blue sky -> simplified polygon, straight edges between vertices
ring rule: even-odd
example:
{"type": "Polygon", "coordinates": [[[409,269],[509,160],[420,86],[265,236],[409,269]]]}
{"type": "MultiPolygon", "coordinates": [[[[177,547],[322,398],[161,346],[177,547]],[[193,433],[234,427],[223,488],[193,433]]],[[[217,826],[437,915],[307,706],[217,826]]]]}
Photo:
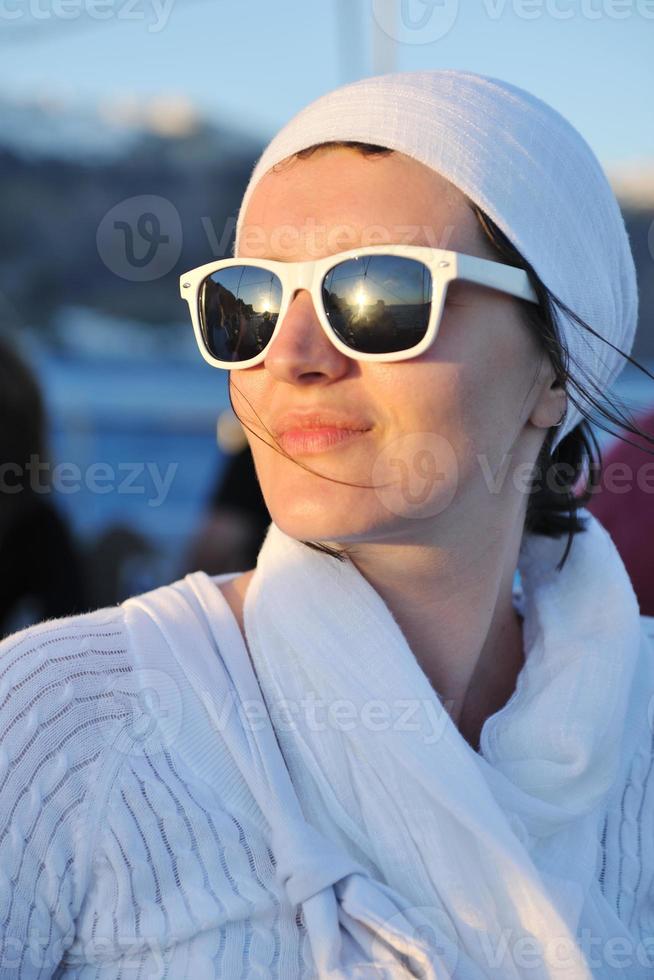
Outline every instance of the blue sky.
{"type": "Polygon", "coordinates": [[[2,0],[0,7],[0,81],[3,95],[29,97],[46,93],[86,104],[101,100],[183,95],[209,117],[229,122],[266,139],[303,105],[339,84],[388,69],[407,70],[440,67],[464,68],[503,78],[529,90],[557,108],[580,130],[606,167],[654,156],[654,124],[650,98],[654,87],[654,0],[227,0],[2,0]],[[398,13],[394,23],[387,20],[394,2],[398,13]],[[404,4],[404,21],[398,14],[404,4]]]}

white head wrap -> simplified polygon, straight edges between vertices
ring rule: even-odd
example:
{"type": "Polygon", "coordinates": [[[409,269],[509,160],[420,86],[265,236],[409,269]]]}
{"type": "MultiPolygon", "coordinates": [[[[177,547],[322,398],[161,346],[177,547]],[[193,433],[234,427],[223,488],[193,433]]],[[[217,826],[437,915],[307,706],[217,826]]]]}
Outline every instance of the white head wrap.
{"type": "MultiPolygon", "coordinates": [[[[394,73],[362,79],[325,94],[297,113],[272,139],[254,167],[241,204],[236,230],[235,255],[249,198],[261,177],[275,164],[308,145],[334,140],[353,140],[379,144],[401,152],[440,173],[489,215],[534,269],[541,281],[594,331],[627,354],[631,352],[637,323],[638,297],[634,263],[621,211],[597,158],[578,131],[552,107],[519,87],[495,78],[466,71],[445,69],[394,73]]],[[[578,325],[573,318],[556,310],[559,332],[570,353],[570,372],[583,384],[588,374],[604,393],[624,368],[625,359],[610,346],[578,325]]],[[[552,449],[584,418],[569,396],[566,419],[556,431],[552,449]]],[[[574,392],[588,415],[593,403],[574,392]]]]}

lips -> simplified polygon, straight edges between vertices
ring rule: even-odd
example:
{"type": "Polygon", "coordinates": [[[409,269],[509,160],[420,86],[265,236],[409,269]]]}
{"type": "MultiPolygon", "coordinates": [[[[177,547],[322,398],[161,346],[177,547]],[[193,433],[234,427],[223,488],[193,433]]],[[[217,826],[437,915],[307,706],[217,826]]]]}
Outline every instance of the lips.
{"type": "Polygon", "coordinates": [[[307,431],[321,429],[330,429],[347,430],[351,432],[366,431],[373,427],[368,421],[356,416],[332,412],[326,411],[301,412],[297,411],[288,413],[280,417],[273,425],[273,430],[277,438],[292,430],[298,430],[307,431]]]}
{"type": "Polygon", "coordinates": [[[316,429],[307,428],[301,429],[296,428],[288,430],[279,436],[278,441],[283,450],[292,455],[323,453],[352,443],[366,437],[367,431],[323,427],[316,429]]]}

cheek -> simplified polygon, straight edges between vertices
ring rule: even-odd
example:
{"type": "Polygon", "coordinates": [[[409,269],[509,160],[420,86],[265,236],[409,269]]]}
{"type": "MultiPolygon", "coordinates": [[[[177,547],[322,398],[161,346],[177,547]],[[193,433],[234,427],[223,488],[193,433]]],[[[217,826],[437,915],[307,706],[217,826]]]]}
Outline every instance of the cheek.
{"type": "Polygon", "coordinates": [[[487,430],[499,423],[514,419],[534,379],[538,366],[538,353],[531,337],[513,311],[497,308],[492,303],[474,312],[462,310],[445,319],[440,340],[439,359],[457,368],[457,386],[470,427],[487,430]]]}
{"type": "Polygon", "coordinates": [[[255,427],[264,434],[263,422],[267,421],[264,392],[265,386],[265,370],[259,366],[241,371],[230,371],[229,384],[230,399],[236,414],[251,427],[255,427]]]}
{"type": "Polygon", "coordinates": [[[397,420],[399,427],[432,432],[446,440],[457,461],[460,482],[466,482],[479,472],[480,461],[485,460],[489,468],[495,472],[512,444],[526,405],[525,401],[536,365],[527,363],[524,339],[516,336],[506,322],[498,324],[480,318],[473,326],[469,321],[459,330],[452,330],[442,336],[442,344],[421,362],[416,361],[413,374],[402,384],[388,390],[389,404],[396,404],[394,391],[401,390],[409,407],[404,417],[397,420]]]}
{"type": "Polygon", "coordinates": [[[466,432],[477,413],[476,408],[480,393],[497,370],[473,346],[466,343],[465,335],[442,332],[431,350],[412,360],[386,365],[387,373],[375,372],[380,403],[386,406],[398,428],[409,426],[421,426],[454,436],[460,431],[466,432]]]}
{"type": "Polygon", "coordinates": [[[462,426],[469,440],[466,455],[473,465],[478,476],[482,477],[482,472],[496,474],[510,463],[512,458],[518,459],[520,454],[517,442],[530,413],[531,397],[539,360],[534,359],[524,339],[499,334],[495,344],[489,344],[482,356],[466,367],[461,376],[462,426]]]}

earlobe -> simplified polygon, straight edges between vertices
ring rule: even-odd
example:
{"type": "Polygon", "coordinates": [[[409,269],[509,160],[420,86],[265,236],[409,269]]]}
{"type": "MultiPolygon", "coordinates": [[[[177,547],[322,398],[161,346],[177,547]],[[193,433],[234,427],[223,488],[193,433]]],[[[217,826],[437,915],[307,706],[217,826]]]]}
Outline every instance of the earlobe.
{"type": "Polygon", "coordinates": [[[568,406],[566,391],[557,381],[551,385],[547,395],[542,396],[538,404],[534,409],[530,420],[532,424],[540,428],[559,427],[565,421],[568,406]]]}
{"type": "Polygon", "coordinates": [[[565,422],[568,410],[568,396],[564,385],[557,381],[551,387],[556,390],[559,396],[560,408],[559,420],[553,424],[558,427],[565,422]]]}
{"type": "Polygon", "coordinates": [[[565,420],[565,419],[567,412],[567,405],[566,408],[563,412],[558,422],[554,423],[554,427],[557,427],[561,425],[565,420]]]}

